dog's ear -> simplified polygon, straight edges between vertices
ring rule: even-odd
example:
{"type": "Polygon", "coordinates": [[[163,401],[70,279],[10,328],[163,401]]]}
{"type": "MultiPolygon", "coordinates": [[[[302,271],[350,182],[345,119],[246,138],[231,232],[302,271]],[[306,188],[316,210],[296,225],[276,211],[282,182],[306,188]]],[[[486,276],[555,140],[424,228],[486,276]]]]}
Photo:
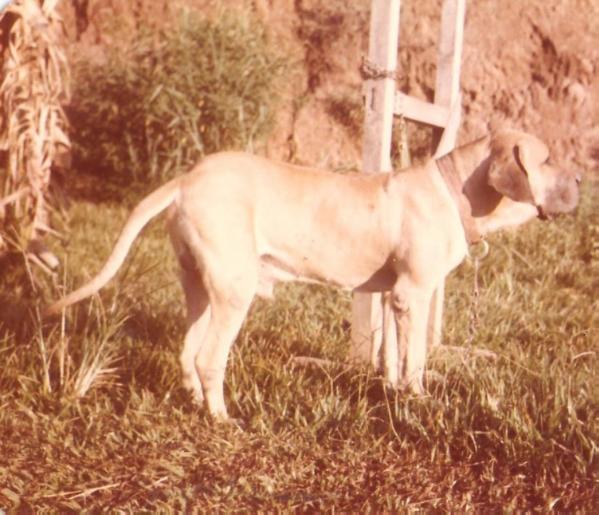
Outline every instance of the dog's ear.
{"type": "Polygon", "coordinates": [[[534,197],[532,192],[530,179],[531,175],[535,173],[531,163],[534,162],[534,157],[530,155],[526,142],[517,142],[508,149],[503,148],[494,152],[491,161],[488,174],[488,184],[503,195],[515,201],[520,202],[534,203],[534,197]]]}

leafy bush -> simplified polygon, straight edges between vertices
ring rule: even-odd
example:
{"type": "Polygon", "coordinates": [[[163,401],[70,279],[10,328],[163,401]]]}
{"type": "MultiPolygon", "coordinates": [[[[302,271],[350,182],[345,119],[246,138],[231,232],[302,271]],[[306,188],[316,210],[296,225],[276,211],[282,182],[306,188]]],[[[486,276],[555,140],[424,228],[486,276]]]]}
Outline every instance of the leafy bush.
{"type": "Polygon", "coordinates": [[[192,12],[182,16],[179,25],[165,35],[146,30],[141,32],[126,52],[115,48],[104,64],[81,63],[77,66],[73,107],[71,114],[77,169],[115,178],[120,182],[142,181],[159,182],[188,166],[204,154],[225,149],[251,149],[268,131],[271,126],[276,98],[276,84],[285,66],[284,60],[269,44],[262,25],[247,15],[230,11],[224,13],[216,20],[207,20],[192,12]]]}

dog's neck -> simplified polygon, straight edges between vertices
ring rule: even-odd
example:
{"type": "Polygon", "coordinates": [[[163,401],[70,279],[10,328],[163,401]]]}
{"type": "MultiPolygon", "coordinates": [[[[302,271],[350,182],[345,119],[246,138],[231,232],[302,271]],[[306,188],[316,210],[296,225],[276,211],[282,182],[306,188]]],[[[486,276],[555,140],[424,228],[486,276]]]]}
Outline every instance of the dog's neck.
{"type": "Polygon", "coordinates": [[[450,153],[463,185],[463,192],[470,205],[471,214],[477,229],[482,236],[508,226],[518,225],[533,218],[537,215],[536,208],[528,204],[515,202],[505,197],[490,185],[488,176],[491,162],[491,136],[486,136],[476,141],[458,148],[450,153]]]}
{"type": "Polygon", "coordinates": [[[483,236],[478,229],[477,224],[472,214],[472,210],[470,201],[464,191],[464,182],[458,170],[455,165],[452,154],[448,154],[435,160],[439,172],[445,182],[445,184],[457,207],[467,243],[471,245],[478,243],[482,240],[483,236]]]}

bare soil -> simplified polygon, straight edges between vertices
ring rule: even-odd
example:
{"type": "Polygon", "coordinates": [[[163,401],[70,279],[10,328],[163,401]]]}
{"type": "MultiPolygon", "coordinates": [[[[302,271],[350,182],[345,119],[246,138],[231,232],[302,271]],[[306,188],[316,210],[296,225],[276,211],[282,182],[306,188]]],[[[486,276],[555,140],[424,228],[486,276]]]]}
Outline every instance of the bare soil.
{"type": "MultiPolygon", "coordinates": [[[[469,141],[496,126],[505,125],[532,131],[550,144],[558,160],[582,173],[598,172],[599,162],[599,4],[593,0],[504,0],[500,2],[469,0],[467,9],[461,83],[463,94],[463,122],[459,136],[459,142],[469,141]]],[[[85,3],[73,0],[62,5],[72,53],[93,57],[101,56],[106,46],[124,44],[143,23],[167,30],[183,9],[198,9],[216,17],[224,9],[247,8],[265,21],[275,44],[290,56],[293,64],[285,85],[277,126],[267,145],[267,153],[273,157],[332,168],[360,168],[362,119],[360,63],[367,50],[370,1],[318,0],[137,0],[131,3],[112,0],[90,0],[86,9],[80,9],[78,17],[73,5],[85,3]]],[[[406,93],[428,100],[433,99],[437,40],[440,26],[441,0],[403,0],[401,13],[399,87],[406,93]]],[[[427,133],[411,125],[411,146],[414,159],[424,158],[429,149],[427,133]]]]}

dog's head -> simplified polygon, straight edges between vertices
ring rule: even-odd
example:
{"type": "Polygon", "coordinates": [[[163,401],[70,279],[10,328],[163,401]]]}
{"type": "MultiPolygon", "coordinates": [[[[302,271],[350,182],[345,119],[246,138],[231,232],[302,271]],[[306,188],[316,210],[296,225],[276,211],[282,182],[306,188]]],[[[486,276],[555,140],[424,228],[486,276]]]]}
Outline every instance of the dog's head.
{"type": "Polygon", "coordinates": [[[502,131],[491,137],[491,161],[488,173],[488,182],[496,191],[514,201],[531,204],[537,208],[538,216],[542,219],[551,218],[558,214],[570,212],[578,205],[580,176],[575,173],[563,170],[550,163],[548,147],[537,138],[529,134],[513,131],[502,131]]]}

